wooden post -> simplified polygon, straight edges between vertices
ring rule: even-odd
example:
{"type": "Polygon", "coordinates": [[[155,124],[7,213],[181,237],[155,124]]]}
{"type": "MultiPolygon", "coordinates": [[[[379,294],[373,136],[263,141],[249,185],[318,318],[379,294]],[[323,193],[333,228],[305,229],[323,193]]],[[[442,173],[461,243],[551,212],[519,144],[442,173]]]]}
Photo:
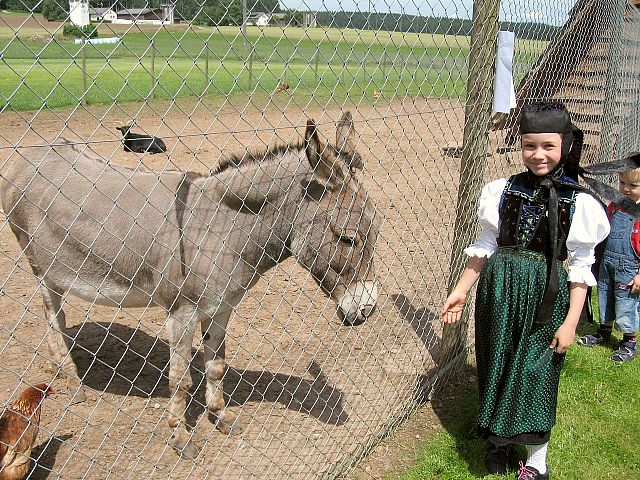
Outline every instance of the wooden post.
{"type": "Polygon", "coordinates": [[[250,91],[252,87],[253,77],[252,67],[253,61],[253,44],[250,44],[250,47],[247,64],[248,62],[248,88],[250,91]]]}
{"type": "Polygon", "coordinates": [[[82,105],[88,105],[87,94],[88,94],[87,87],[87,78],[86,55],[86,51],[87,39],[83,39],[83,43],[81,45],[81,52],[82,74],[82,105]]]}
{"type": "Polygon", "coordinates": [[[387,61],[387,54],[386,49],[383,53],[382,62],[382,72],[383,80],[386,79],[387,61]]]}
{"type": "Polygon", "coordinates": [[[208,89],[209,85],[209,44],[208,42],[204,44],[204,75],[207,79],[206,84],[208,89]]]}
{"type": "MultiPolygon", "coordinates": [[[[463,148],[460,169],[460,181],[457,200],[452,252],[450,259],[450,276],[448,282],[448,292],[452,291],[465,267],[466,259],[462,250],[475,240],[477,228],[477,201],[481,192],[485,167],[495,74],[494,60],[497,52],[498,15],[501,1],[491,0],[475,0],[474,3],[467,86],[467,98],[465,110],[465,123],[463,137],[463,148]]],[[[469,308],[467,304],[462,320],[455,324],[445,324],[443,333],[444,353],[447,360],[453,358],[463,350],[468,328],[469,308]]]]}
{"type": "Polygon", "coordinates": [[[362,63],[363,71],[363,75],[364,85],[366,85],[367,79],[368,81],[366,69],[366,64],[368,51],[366,51],[363,58],[362,63]]]}
{"type": "Polygon", "coordinates": [[[155,76],[155,45],[153,39],[151,41],[151,65],[150,69],[151,75],[151,97],[155,99],[155,85],[156,81],[155,76]]]}

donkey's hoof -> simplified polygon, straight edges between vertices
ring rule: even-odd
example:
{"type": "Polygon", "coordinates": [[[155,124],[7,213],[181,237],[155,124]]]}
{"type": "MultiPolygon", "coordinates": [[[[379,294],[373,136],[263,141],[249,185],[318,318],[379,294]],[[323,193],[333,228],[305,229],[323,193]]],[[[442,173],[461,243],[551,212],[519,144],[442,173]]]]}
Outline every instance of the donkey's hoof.
{"type": "Polygon", "coordinates": [[[226,435],[237,435],[242,433],[243,429],[237,420],[237,417],[228,411],[225,411],[219,415],[215,415],[215,420],[214,424],[216,428],[222,433],[226,435]]]}
{"type": "Polygon", "coordinates": [[[174,435],[169,442],[172,447],[182,458],[186,459],[191,460],[195,459],[199,455],[200,449],[190,438],[185,444],[180,435],[174,435]]]}

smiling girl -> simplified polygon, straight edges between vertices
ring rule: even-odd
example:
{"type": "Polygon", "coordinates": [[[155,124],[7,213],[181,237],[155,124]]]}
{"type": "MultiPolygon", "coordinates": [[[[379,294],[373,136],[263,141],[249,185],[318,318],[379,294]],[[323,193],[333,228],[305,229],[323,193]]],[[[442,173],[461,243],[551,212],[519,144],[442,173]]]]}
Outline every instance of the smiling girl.
{"type": "Polygon", "coordinates": [[[590,195],[579,191],[580,187],[567,173],[576,171],[579,154],[572,150],[574,129],[568,112],[561,103],[538,103],[524,107],[520,124],[523,161],[526,171],[506,179],[494,180],[483,188],[479,202],[478,213],[481,232],[477,241],[464,251],[470,257],[461,278],[446,300],[441,313],[445,324],[459,321],[470,290],[479,278],[475,308],[475,328],[477,377],[480,403],[477,422],[480,435],[490,441],[485,463],[490,474],[507,473],[510,447],[515,444],[527,445],[527,464],[521,463],[516,478],[523,480],[549,479],[546,461],[547,445],[555,421],[559,378],[566,351],[573,342],[588,287],[597,284],[590,268],[594,261],[594,247],[607,236],[609,229],[606,213],[600,203],[590,195]],[[569,258],[568,272],[562,267],[561,262],[569,258]]]}

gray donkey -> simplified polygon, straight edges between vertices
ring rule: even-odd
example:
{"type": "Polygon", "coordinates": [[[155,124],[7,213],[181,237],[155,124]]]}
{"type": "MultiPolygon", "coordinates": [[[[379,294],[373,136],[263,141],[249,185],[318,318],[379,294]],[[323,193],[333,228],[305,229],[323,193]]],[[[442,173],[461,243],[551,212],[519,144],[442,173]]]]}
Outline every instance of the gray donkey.
{"type": "Polygon", "coordinates": [[[379,292],[374,281],[373,258],[378,229],[374,206],[356,175],[364,164],[355,149],[352,116],[346,112],[338,123],[335,145],[321,143],[313,120],[307,121],[304,142],[277,147],[262,153],[226,158],[209,177],[175,171],[143,172],[104,162],[92,152],[65,145],[15,152],[2,179],[2,203],[11,227],[41,285],[45,315],[52,329],[47,337],[51,354],[78,402],[86,398],[65,339],[65,316],[60,303],[66,291],[89,302],[120,307],[160,306],[168,312],[166,331],[170,348],[169,380],[171,392],[169,423],[174,432],[169,443],[185,457],[194,458],[199,451],[185,422],[187,393],[193,382],[188,367],[195,330],[200,323],[204,346],[207,410],[216,417],[216,427],[227,434],[235,419],[224,406],[223,389],[225,332],[230,315],[250,287],[268,270],[291,255],[310,272],[323,291],[335,301],[344,325],[358,325],[373,313],[379,292]]]}

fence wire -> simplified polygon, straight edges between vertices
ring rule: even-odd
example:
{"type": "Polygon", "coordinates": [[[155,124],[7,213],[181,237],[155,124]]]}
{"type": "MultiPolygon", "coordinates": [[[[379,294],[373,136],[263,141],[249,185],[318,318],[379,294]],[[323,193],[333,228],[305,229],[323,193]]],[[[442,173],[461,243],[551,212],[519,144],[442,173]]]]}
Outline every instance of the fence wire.
{"type": "MultiPolygon", "coordinates": [[[[455,351],[446,349],[439,317],[450,273],[465,119],[468,82],[492,82],[468,78],[473,9],[472,1],[336,3],[220,0],[165,2],[138,0],[92,4],[54,0],[8,0],[0,4],[0,168],[4,216],[0,229],[0,378],[3,409],[11,407],[27,386],[50,382],[56,391],[41,404],[40,432],[31,450],[24,452],[34,463],[28,478],[92,479],[197,478],[346,478],[365,454],[452,376],[473,343],[455,351]],[[167,150],[156,154],[131,152],[139,146],[121,131],[127,125],[145,141],[160,138],[167,150]],[[90,27],[73,27],[88,16],[90,27]]],[[[500,29],[516,32],[514,71],[518,105],[510,114],[494,115],[488,134],[485,181],[521,170],[516,133],[519,108],[540,98],[563,100],[585,134],[584,163],[600,162],[638,150],[639,40],[640,17],[635,6],[625,0],[519,1],[500,3],[500,29]]]]}

